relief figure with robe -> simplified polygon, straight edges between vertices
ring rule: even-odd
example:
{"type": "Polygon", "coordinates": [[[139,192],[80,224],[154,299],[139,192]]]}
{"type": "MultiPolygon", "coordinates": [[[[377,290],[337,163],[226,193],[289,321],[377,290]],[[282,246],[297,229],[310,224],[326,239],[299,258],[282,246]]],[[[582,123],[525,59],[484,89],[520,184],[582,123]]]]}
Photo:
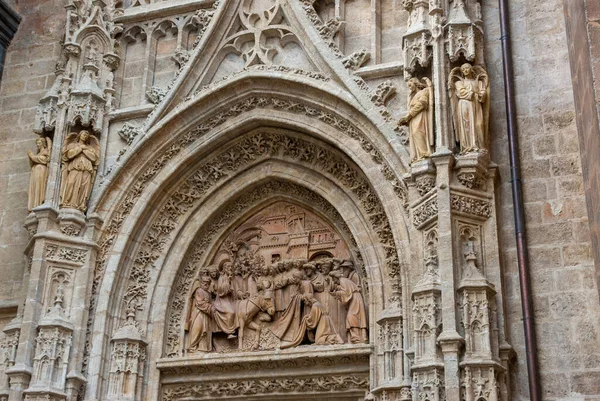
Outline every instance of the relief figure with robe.
{"type": "Polygon", "coordinates": [[[214,307],[212,304],[212,297],[209,291],[209,287],[211,282],[210,277],[204,275],[201,280],[197,280],[194,282],[190,304],[185,325],[185,329],[188,334],[186,350],[191,353],[196,352],[208,352],[212,351],[212,316],[214,312],[214,307]]]}
{"type": "Polygon", "coordinates": [[[364,343],[368,341],[367,332],[367,316],[363,297],[357,285],[349,279],[342,276],[341,272],[337,271],[330,272],[336,286],[331,291],[332,295],[342,303],[347,306],[346,324],[346,328],[348,335],[348,339],[350,343],[364,343]]]}
{"type": "Polygon", "coordinates": [[[223,264],[223,269],[219,276],[217,283],[216,294],[214,302],[214,312],[215,332],[222,332],[228,335],[228,338],[234,338],[237,327],[236,316],[236,306],[234,296],[234,290],[232,281],[233,273],[232,265],[229,261],[223,264]]]}

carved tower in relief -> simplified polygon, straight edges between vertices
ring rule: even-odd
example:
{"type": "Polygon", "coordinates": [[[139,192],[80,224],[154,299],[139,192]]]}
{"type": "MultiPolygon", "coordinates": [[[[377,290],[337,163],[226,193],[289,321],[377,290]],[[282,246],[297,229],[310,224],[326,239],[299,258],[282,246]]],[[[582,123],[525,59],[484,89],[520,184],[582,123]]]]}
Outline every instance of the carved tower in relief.
{"type": "Polygon", "coordinates": [[[40,101],[35,122],[37,153],[29,152],[32,170],[26,226],[32,235],[25,252],[28,262],[22,303],[17,317],[4,330],[0,368],[0,400],[278,400],[283,398],[392,401],[427,400],[508,401],[510,347],[506,335],[495,209],[495,168],[489,149],[489,79],[485,68],[481,6],[478,0],[405,0],[398,10],[384,0],[370,2],[291,0],[71,0],[66,7],[65,35],[53,85],[40,101]],[[383,7],[395,17],[384,18],[383,7]]]}

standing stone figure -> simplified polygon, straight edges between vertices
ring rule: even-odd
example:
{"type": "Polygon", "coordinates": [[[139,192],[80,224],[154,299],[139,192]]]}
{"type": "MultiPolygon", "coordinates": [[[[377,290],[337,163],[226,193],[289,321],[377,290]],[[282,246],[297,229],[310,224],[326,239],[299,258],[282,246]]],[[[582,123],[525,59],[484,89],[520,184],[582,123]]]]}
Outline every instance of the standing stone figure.
{"type": "Polygon", "coordinates": [[[489,111],[489,79],[485,70],[480,66],[473,66],[466,62],[460,67],[456,67],[451,71],[448,82],[448,86],[453,116],[453,120],[456,138],[460,145],[460,154],[487,151],[487,138],[489,111]]]}
{"type": "Polygon", "coordinates": [[[348,334],[348,339],[350,343],[365,343],[368,341],[367,332],[367,316],[364,301],[359,288],[354,282],[349,279],[344,277],[340,271],[333,271],[329,273],[333,279],[335,286],[331,291],[332,295],[343,304],[347,305],[346,326],[348,334]]]}
{"type": "Polygon", "coordinates": [[[410,91],[407,115],[399,120],[399,125],[406,125],[409,127],[410,143],[409,149],[410,149],[411,162],[416,162],[432,155],[434,148],[433,111],[433,90],[431,81],[426,77],[421,81],[416,78],[410,78],[407,84],[410,91]]]}
{"type": "Polygon", "coordinates": [[[60,206],[66,208],[73,208],[85,212],[87,208],[87,204],[92,188],[100,158],[100,145],[98,139],[85,130],[83,130],[78,133],[73,133],[68,136],[63,147],[62,154],[61,198],[60,206]]]}
{"type": "Polygon", "coordinates": [[[185,326],[185,330],[188,332],[187,345],[188,352],[208,352],[212,351],[212,316],[214,313],[214,307],[212,304],[212,297],[209,291],[211,280],[209,276],[203,276],[201,280],[196,280],[194,284],[185,326]]]}
{"type": "Polygon", "coordinates": [[[43,138],[36,138],[37,154],[35,154],[30,150],[28,151],[28,155],[32,171],[31,172],[28,194],[28,210],[30,211],[44,202],[45,197],[48,173],[48,164],[50,160],[52,143],[51,139],[47,137],[43,138]]]}

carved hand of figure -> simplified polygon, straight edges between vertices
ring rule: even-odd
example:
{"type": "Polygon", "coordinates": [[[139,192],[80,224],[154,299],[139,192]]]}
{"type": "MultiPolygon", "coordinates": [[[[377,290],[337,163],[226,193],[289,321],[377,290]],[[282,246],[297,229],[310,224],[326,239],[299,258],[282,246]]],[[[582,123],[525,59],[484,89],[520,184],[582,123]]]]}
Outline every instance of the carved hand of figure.
{"type": "Polygon", "coordinates": [[[471,90],[463,87],[459,89],[459,93],[461,97],[470,99],[471,98],[473,94],[471,90]]]}
{"type": "Polygon", "coordinates": [[[408,125],[409,122],[411,118],[410,114],[405,115],[407,116],[401,118],[398,122],[398,125],[401,126],[408,125]]]}

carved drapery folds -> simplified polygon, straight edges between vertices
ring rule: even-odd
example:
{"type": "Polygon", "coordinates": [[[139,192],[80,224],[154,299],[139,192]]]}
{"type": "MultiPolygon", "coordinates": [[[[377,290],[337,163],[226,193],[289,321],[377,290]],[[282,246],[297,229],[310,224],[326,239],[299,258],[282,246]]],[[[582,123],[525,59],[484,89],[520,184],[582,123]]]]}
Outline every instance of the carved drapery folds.
{"type": "Polygon", "coordinates": [[[488,126],[490,98],[489,93],[489,79],[486,71],[480,66],[474,66],[466,63],[453,69],[450,73],[448,80],[449,93],[451,104],[456,141],[460,143],[460,154],[475,152],[486,152],[488,148],[488,126]]]}
{"type": "Polygon", "coordinates": [[[408,114],[399,120],[399,125],[408,125],[409,129],[409,147],[411,159],[411,163],[419,161],[431,156],[434,150],[433,100],[434,101],[432,82],[426,77],[421,81],[416,78],[410,78],[407,83],[410,91],[408,102],[408,114]]]}
{"type": "Polygon", "coordinates": [[[96,137],[87,131],[83,130],[78,133],[73,133],[66,138],[62,151],[62,172],[60,198],[60,206],[66,208],[71,208],[79,210],[83,212],[87,211],[87,205],[91,192],[100,158],[100,146],[96,137]]]}
{"type": "Polygon", "coordinates": [[[184,326],[186,334],[185,351],[189,353],[214,351],[287,348],[305,344],[328,345],[341,344],[345,342],[358,344],[367,342],[367,315],[363,296],[361,276],[350,257],[349,248],[331,226],[313,213],[295,204],[279,202],[263,210],[231,233],[217,250],[211,265],[200,268],[189,298],[184,326]]]}
{"type": "Polygon", "coordinates": [[[48,175],[48,166],[50,159],[52,148],[52,140],[48,137],[40,137],[36,139],[37,152],[35,155],[32,151],[28,151],[28,156],[32,172],[31,170],[30,182],[28,192],[28,210],[30,211],[44,202],[46,194],[46,190],[48,175]]]}

